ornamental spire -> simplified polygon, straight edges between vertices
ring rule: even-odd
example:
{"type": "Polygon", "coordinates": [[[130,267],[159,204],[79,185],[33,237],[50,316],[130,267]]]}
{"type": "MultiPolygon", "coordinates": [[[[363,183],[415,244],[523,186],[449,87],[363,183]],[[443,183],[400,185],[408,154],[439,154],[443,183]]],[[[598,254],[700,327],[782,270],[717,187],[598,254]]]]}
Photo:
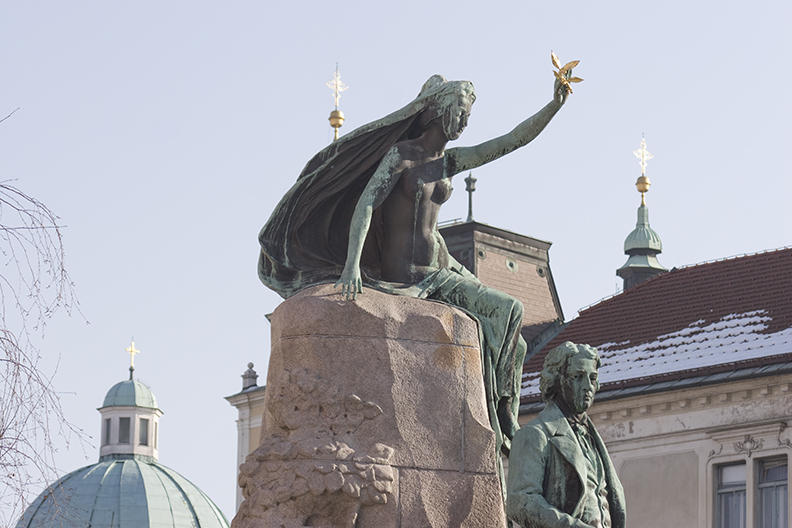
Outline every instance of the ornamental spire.
{"type": "Polygon", "coordinates": [[[468,176],[464,179],[466,186],[466,191],[468,194],[468,212],[466,222],[473,222],[473,193],[476,189],[475,185],[478,180],[473,176],[471,171],[468,176]]]}
{"type": "Polygon", "coordinates": [[[347,90],[348,86],[342,82],[339,70],[338,63],[336,63],[336,68],[332,79],[326,83],[326,86],[333,91],[334,109],[330,114],[329,120],[331,128],[334,128],[334,142],[339,138],[339,129],[343,124],[345,117],[339,108],[339,101],[342,92],[347,90]]]}
{"type": "Polygon", "coordinates": [[[646,169],[648,160],[652,159],[655,156],[647,150],[646,145],[645,137],[642,133],[642,138],[640,148],[632,152],[639,160],[641,168],[641,175],[636,182],[636,188],[641,194],[641,205],[645,205],[645,193],[648,192],[651,182],[646,175],[646,169]]]}
{"type": "Polygon", "coordinates": [[[624,280],[624,290],[627,290],[646,280],[667,270],[658,262],[657,255],[662,252],[662,243],[660,237],[649,225],[648,208],[645,202],[645,194],[649,189],[651,183],[646,174],[647,161],[655,157],[647,151],[645,138],[642,137],[640,148],[632,152],[640,160],[641,170],[641,175],[636,182],[636,188],[641,194],[641,204],[638,208],[636,226],[625,239],[624,246],[624,251],[628,258],[626,263],[615,272],[624,280]]]}

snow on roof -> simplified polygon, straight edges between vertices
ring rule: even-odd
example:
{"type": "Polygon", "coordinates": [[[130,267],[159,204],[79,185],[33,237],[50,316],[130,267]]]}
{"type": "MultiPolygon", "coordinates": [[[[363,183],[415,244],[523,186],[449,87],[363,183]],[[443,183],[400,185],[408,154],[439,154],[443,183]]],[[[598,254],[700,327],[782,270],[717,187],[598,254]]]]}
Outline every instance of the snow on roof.
{"type": "Polygon", "coordinates": [[[691,377],[708,373],[792,360],[792,247],[779,250],[712,262],[669,271],[585,310],[541,350],[527,361],[524,368],[522,395],[525,402],[539,400],[538,378],[546,353],[565,340],[597,346],[601,356],[600,380],[604,389],[691,377]]]}

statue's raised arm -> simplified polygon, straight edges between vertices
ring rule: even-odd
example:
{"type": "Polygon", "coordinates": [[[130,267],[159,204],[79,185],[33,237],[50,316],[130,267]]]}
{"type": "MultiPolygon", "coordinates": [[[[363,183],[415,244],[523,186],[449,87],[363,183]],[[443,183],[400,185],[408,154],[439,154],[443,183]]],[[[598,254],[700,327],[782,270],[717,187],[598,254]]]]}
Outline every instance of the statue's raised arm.
{"type": "Polygon", "coordinates": [[[501,157],[529,143],[539,135],[562,106],[571,92],[570,83],[583,80],[572,76],[572,68],[577,65],[580,61],[572,61],[561,67],[555,54],[551,54],[553,64],[560,70],[555,72],[556,78],[553,91],[553,99],[535,114],[522,122],[509,132],[503,135],[471,147],[459,147],[446,150],[446,155],[449,159],[449,176],[478,167],[501,157]]]}

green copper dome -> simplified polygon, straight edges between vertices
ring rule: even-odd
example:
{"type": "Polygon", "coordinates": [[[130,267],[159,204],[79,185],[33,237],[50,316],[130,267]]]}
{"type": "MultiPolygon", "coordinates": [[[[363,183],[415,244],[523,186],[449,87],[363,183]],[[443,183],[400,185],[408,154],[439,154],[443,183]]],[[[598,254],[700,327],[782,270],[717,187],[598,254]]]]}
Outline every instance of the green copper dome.
{"type": "Polygon", "coordinates": [[[638,209],[636,227],[626,238],[624,244],[624,251],[628,254],[635,250],[648,250],[652,252],[658,253],[662,252],[662,243],[658,234],[649,226],[648,209],[645,205],[641,205],[638,209]]]}
{"type": "Polygon", "coordinates": [[[155,396],[148,386],[134,379],[130,379],[115,384],[106,394],[102,407],[103,408],[115,406],[133,406],[157,409],[158,408],[155,396]]]}
{"type": "Polygon", "coordinates": [[[90,528],[228,528],[229,524],[222,513],[206,494],[181,475],[147,457],[128,455],[116,455],[112,457],[105,457],[96,464],[82,468],[68,474],[43,492],[28,508],[17,524],[15,528],[90,528]]]}
{"type": "Polygon", "coordinates": [[[624,290],[629,289],[654,276],[667,271],[660,263],[656,255],[662,251],[662,243],[658,234],[649,226],[648,209],[643,201],[637,212],[637,221],[635,229],[626,237],[624,244],[624,251],[628,256],[627,262],[615,272],[624,280],[624,290]]]}

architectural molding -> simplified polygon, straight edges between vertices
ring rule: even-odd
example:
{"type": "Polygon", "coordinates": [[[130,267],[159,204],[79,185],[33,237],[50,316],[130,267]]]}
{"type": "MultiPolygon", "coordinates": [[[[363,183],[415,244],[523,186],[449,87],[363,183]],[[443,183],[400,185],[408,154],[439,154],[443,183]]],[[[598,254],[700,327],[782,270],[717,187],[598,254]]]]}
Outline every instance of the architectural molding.
{"type": "Polygon", "coordinates": [[[774,397],[787,397],[792,390],[792,383],[788,382],[790,376],[780,375],[773,378],[746,380],[739,383],[725,383],[695,388],[688,388],[645,396],[633,396],[596,403],[591,413],[599,423],[617,422],[627,417],[636,416],[643,418],[678,414],[679,410],[690,411],[701,409],[711,409],[715,406],[727,406],[755,401],[762,401],[774,397]]]}
{"type": "Polygon", "coordinates": [[[743,440],[734,443],[734,448],[735,452],[739,453],[744,452],[748,458],[752,458],[751,457],[754,451],[760,450],[764,444],[764,439],[757,439],[753,437],[749,434],[746,434],[743,440]]]}
{"type": "Polygon", "coordinates": [[[758,454],[762,456],[777,452],[779,447],[788,449],[792,448],[792,440],[781,437],[788,426],[787,422],[776,420],[766,420],[760,422],[736,424],[718,429],[714,429],[708,432],[713,446],[708,457],[707,462],[719,463],[721,459],[743,457],[747,460],[753,458],[758,454]]]}
{"type": "Polygon", "coordinates": [[[779,427],[777,439],[777,447],[784,447],[788,449],[792,449],[792,440],[788,438],[781,439],[783,434],[788,428],[788,424],[786,422],[782,422],[780,427],[779,427]]]}

